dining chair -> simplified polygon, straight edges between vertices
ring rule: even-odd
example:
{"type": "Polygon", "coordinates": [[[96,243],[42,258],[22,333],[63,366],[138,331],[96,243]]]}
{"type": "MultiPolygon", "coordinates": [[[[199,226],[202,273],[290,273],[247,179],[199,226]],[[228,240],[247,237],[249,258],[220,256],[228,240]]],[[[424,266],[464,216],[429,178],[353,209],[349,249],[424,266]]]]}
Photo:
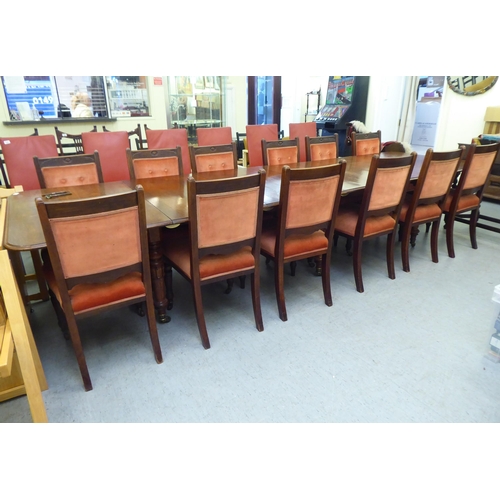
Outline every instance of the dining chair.
{"type": "Polygon", "coordinates": [[[155,149],[139,150],[133,151],[128,148],[126,151],[129,170],[131,180],[159,177],[176,176],[183,175],[182,158],[182,152],[179,146],[173,149],[155,149]]]}
{"type": "Polygon", "coordinates": [[[232,130],[230,126],[225,127],[203,128],[196,128],[197,142],[198,146],[210,146],[227,144],[231,144],[233,140],[232,135],[232,130]]]}
{"type": "Polygon", "coordinates": [[[232,170],[236,176],[238,170],[237,159],[237,153],[236,144],[234,141],[228,144],[209,146],[190,146],[191,165],[193,173],[209,172],[227,170],[232,170]]]}
{"type": "Polygon", "coordinates": [[[78,200],[55,201],[36,198],[36,204],[46,242],[49,259],[44,262],[44,268],[51,293],[52,302],[62,329],[69,332],[86,392],[93,389],[82,345],[79,328],[77,322],[86,317],[114,309],[145,302],[150,337],[157,364],[163,361],[158,335],[153,300],[147,238],[144,193],[142,187],[138,186],[133,190],[123,193],[78,200]]]}
{"type": "Polygon", "coordinates": [[[484,189],[487,184],[493,164],[500,148],[500,142],[489,145],[480,145],[472,144],[469,149],[456,187],[452,187],[444,203],[443,212],[445,219],[446,238],[448,254],[451,259],[455,257],[453,233],[455,221],[469,223],[469,234],[472,248],[477,250],[476,227],[479,216],[484,189]],[[470,212],[470,217],[458,216],[470,212]]]}
{"type": "Polygon", "coordinates": [[[246,167],[246,163],[248,163],[248,161],[247,160],[245,164],[244,158],[244,154],[246,157],[248,154],[248,149],[247,142],[246,133],[244,133],[236,132],[236,140],[238,159],[239,163],[243,165],[242,166],[246,167]]]}
{"type": "Polygon", "coordinates": [[[366,184],[360,205],[353,205],[347,204],[339,209],[335,224],[336,235],[345,236],[353,245],[353,267],[357,292],[363,293],[364,289],[362,277],[362,247],[365,240],[387,235],[386,256],[389,279],[395,279],[394,256],[396,225],[404,196],[406,192],[417,155],[414,151],[408,156],[389,158],[380,158],[378,154],[372,157],[366,184]]]}
{"type": "Polygon", "coordinates": [[[65,188],[71,186],[94,184],[103,183],[103,179],[99,156],[97,151],[92,154],[67,155],[48,158],[38,158],[36,155],[33,159],[41,188],[65,188]]]}
{"type": "Polygon", "coordinates": [[[187,179],[189,222],[189,237],[166,239],[163,245],[163,252],[166,262],[166,285],[168,291],[172,286],[172,267],[191,283],[193,292],[195,312],[203,347],[207,350],[210,346],[204,314],[201,286],[241,276],[250,275],[253,308],[256,327],[258,331],[264,331],[260,301],[260,238],[262,226],[262,215],[265,178],[265,172],[262,168],[258,173],[245,176],[203,181],[196,180],[191,176],[187,179]]]}
{"type": "MultiPolygon", "coordinates": [[[[83,154],[83,149],[82,138],[81,134],[72,134],[61,131],[56,125],[55,130],[58,152],[60,156],[76,154],[83,154]],[[71,150],[70,152],[67,150],[71,150]]],[[[90,132],[97,132],[97,126],[94,126],[90,132]]]]}
{"type": "Polygon", "coordinates": [[[253,167],[259,167],[264,165],[262,146],[262,139],[269,141],[276,141],[279,139],[278,128],[278,124],[267,124],[263,125],[246,125],[246,135],[248,151],[248,166],[253,167]]]}
{"type": "Polygon", "coordinates": [[[308,258],[321,257],[321,271],[324,300],[327,307],[332,305],[330,274],[330,265],[334,231],[334,225],[339,206],[346,165],[345,159],[339,163],[321,167],[293,169],[285,165],[282,170],[278,216],[275,224],[263,228],[261,239],[261,254],[274,262],[275,287],[279,316],[282,321],[287,321],[287,315],[284,291],[284,264],[308,258]]]}
{"type": "Polygon", "coordinates": [[[407,194],[403,202],[398,221],[400,226],[402,262],[404,272],[410,272],[409,255],[409,246],[414,247],[419,224],[432,224],[431,239],[430,245],[432,262],[438,263],[438,235],[443,206],[457,172],[462,154],[463,148],[457,150],[445,152],[436,152],[431,148],[426,152],[420,172],[414,189],[407,194]]]}
{"type": "Polygon", "coordinates": [[[83,149],[85,154],[91,154],[98,150],[103,176],[105,182],[117,181],[130,179],[126,154],[126,149],[130,148],[130,144],[128,132],[124,131],[106,132],[86,132],[82,133],[82,137],[83,149]]]}
{"type": "Polygon", "coordinates": [[[299,138],[294,139],[270,141],[262,138],[262,146],[264,166],[282,165],[292,163],[298,163],[300,157],[299,138]]]}
{"type": "MultiPolygon", "coordinates": [[[[137,124],[137,127],[131,131],[128,131],[127,133],[129,137],[129,141],[134,135],[135,143],[136,143],[137,149],[143,149],[142,145],[143,145],[144,141],[140,124],[137,124]]],[[[103,132],[112,132],[106,128],[106,126],[102,127],[103,132]]]]}
{"type": "Polygon", "coordinates": [[[352,155],[355,156],[372,154],[379,154],[381,151],[381,130],[371,133],[358,133],[353,131],[351,136],[352,140],[352,155]]]}
{"type": "Polygon", "coordinates": [[[312,137],[306,136],[305,141],[305,145],[306,161],[310,161],[329,160],[337,158],[339,154],[338,134],[336,133],[330,136],[324,136],[312,137]]]}
{"type": "Polygon", "coordinates": [[[299,161],[302,162],[306,161],[306,137],[317,137],[317,127],[316,122],[305,122],[301,123],[289,123],[289,138],[292,139],[298,138],[299,142],[300,156],[299,161]]]}
{"type": "MultiPolygon", "coordinates": [[[[0,142],[5,164],[8,187],[21,186],[25,191],[29,190],[40,189],[40,185],[33,161],[33,156],[44,157],[56,157],[58,152],[54,135],[39,135],[35,128],[35,134],[30,136],[6,138],[0,138],[0,142]]],[[[45,301],[49,299],[46,282],[42,269],[42,262],[39,250],[31,250],[30,253],[35,273],[27,273],[23,259],[20,252],[12,252],[12,261],[23,300],[26,305],[35,300],[41,300],[45,301]],[[39,290],[31,292],[27,284],[36,280],[39,290]]]]}
{"type": "Polygon", "coordinates": [[[146,124],[145,127],[148,149],[171,149],[179,146],[181,147],[183,168],[184,175],[188,175],[191,171],[191,165],[187,131],[185,128],[167,129],[157,130],[149,129],[146,124]]]}

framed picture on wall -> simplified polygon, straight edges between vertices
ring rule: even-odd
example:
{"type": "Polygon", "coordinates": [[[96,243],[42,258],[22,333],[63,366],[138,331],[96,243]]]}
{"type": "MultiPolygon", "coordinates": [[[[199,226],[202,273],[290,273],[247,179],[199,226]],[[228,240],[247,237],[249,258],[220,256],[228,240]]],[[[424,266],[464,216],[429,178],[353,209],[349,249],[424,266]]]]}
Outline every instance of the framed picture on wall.
{"type": "Polygon", "coordinates": [[[212,76],[205,76],[205,87],[208,88],[214,88],[214,77],[212,76]]]}
{"type": "Polygon", "coordinates": [[[198,89],[203,90],[205,87],[205,82],[204,77],[200,76],[196,76],[198,77],[195,77],[195,88],[198,89]]]}

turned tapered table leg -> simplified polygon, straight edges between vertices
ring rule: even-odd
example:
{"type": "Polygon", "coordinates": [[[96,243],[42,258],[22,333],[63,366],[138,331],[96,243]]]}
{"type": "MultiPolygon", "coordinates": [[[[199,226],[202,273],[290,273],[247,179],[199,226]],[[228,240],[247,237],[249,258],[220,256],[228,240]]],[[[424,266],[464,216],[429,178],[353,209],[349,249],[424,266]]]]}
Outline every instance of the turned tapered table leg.
{"type": "Polygon", "coordinates": [[[171,318],[167,315],[168,301],[166,292],[165,277],[164,260],[161,247],[160,230],[159,228],[154,228],[149,230],[148,229],[149,250],[151,274],[155,309],[158,315],[158,321],[161,323],[165,323],[169,322],[171,318]]]}

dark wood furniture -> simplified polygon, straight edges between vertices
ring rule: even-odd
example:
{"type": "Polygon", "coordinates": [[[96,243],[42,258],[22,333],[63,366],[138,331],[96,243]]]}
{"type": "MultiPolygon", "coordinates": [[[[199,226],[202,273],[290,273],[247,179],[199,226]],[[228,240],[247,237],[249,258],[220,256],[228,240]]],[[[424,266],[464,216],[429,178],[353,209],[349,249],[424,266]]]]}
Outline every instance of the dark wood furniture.
{"type": "MultiPolygon", "coordinates": [[[[256,327],[259,332],[264,330],[260,301],[260,247],[265,179],[265,171],[261,170],[256,174],[209,181],[195,180],[192,176],[187,180],[189,223],[189,237],[178,237],[166,242],[163,248],[168,270],[174,268],[191,283],[193,291],[195,311],[203,347],[210,348],[210,343],[207,331],[202,302],[201,286],[215,282],[250,275],[253,307],[256,327]]],[[[167,289],[172,287],[171,271],[167,276],[167,289]]]]}
{"type": "Polygon", "coordinates": [[[276,220],[271,219],[263,229],[261,240],[261,252],[266,258],[274,261],[275,288],[279,314],[281,321],[287,321],[287,315],[284,291],[284,267],[286,263],[294,263],[298,260],[321,257],[321,270],[324,299],[326,306],[332,306],[330,276],[330,265],[335,219],[338,211],[345,172],[345,159],[339,163],[323,167],[292,169],[288,166],[284,166],[282,171],[279,208],[276,220]]]}
{"type": "Polygon", "coordinates": [[[71,186],[101,183],[104,182],[98,152],[91,154],[83,154],[67,156],[61,156],[49,158],[39,158],[35,156],[33,159],[41,188],[61,189],[65,189],[71,186]]]}
{"type": "Polygon", "coordinates": [[[261,140],[264,166],[281,165],[292,163],[300,163],[299,138],[293,138],[295,139],[270,141],[263,139],[261,140]]]}
{"type": "Polygon", "coordinates": [[[353,243],[353,266],[357,292],[363,293],[364,289],[362,277],[362,247],[364,240],[387,235],[386,256],[389,279],[395,279],[394,253],[396,226],[405,193],[406,193],[417,155],[414,151],[411,155],[389,158],[382,158],[377,155],[372,156],[369,172],[360,206],[354,205],[348,205],[344,208],[340,207],[335,226],[336,234],[344,236],[353,243]]]}
{"type": "Polygon", "coordinates": [[[455,221],[468,223],[471,244],[472,248],[477,249],[476,230],[480,213],[480,207],[484,191],[494,162],[499,152],[500,143],[478,146],[474,144],[470,146],[456,187],[452,188],[445,202],[443,209],[445,217],[446,236],[448,255],[453,258],[455,257],[453,235],[453,230],[455,221]],[[465,218],[460,215],[471,211],[470,217],[465,218]]]}
{"type": "MultiPolygon", "coordinates": [[[[65,132],[61,131],[57,126],[54,126],[55,131],[58,151],[60,156],[68,155],[81,154],[83,153],[82,134],[72,134],[65,132]]],[[[94,126],[90,132],[97,132],[97,126],[94,126]]]]}
{"type": "Polygon", "coordinates": [[[409,193],[404,201],[399,217],[402,259],[403,271],[410,272],[409,255],[409,246],[414,247],[419,224],[432,224],[431,240],[430,244],[432,261],[438,263],[438,232],[444,203],[457,173],[463,150],[463,148],[448,152],[435,152],[431,149],[427,150],[419,176],[413,191],[409,193]]]}
{"type": "Polygon", "coordinates": [[[103,196],[77,200],[63,201],[36,197],[36,204],[50,259],[44,262],[44,270],[51,294],[51,298],[62,329],[69,332],[86,391],[93,390],[82,346],[77,320],[109,310],[145,302],[150,336],[157,364],[163,362],[155,317],[148,250],[144,194],[141,186],[137,186],[134,190],[110,196],[103,196]]]}
{"type": "Polygon", "coordinates": [[[126,150],[129,171],[131,180],[137,179],[183,175],[182,154],[181,148],[179,147],[173,149],[141,150],[133,151],[129,149],[126,150]]]}

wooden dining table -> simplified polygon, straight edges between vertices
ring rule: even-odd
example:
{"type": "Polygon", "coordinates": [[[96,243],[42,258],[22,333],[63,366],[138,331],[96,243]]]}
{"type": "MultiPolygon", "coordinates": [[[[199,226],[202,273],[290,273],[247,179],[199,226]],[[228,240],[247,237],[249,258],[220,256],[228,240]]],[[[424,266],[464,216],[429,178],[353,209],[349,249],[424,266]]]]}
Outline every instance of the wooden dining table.
{"type": "MultiPolygon", "coordinates": [[[[170,319],[167,314],[168,300],[166,296],[164,263],[161,245],[161,231],[166,226],[185,223],[189,220],[187,198],[187,176],[172,176],[170,177],[119,181],[83,186],[67,187],[71,194],[63,197],[54,198],[55,201],[89,198],[125,192],[139,184],[143,186],[145,195],[150,260],[155,307],[159,322],[165,323],[170,319]]],[[[5,229],[3,245],[10,253],[15,252],[43,249],[46,245],[36,206],[35,199],[53,191],[53,189],[40,189],[18,192],[9,198],[7,204],[5,229]]],[[[371,161],[372,155],[346,157],[346,172],[342,192],[345,197],[351,193],[364,189],[371,161]]],[[[242,176],[258,172],[263,167],[266,171],[266,179],[264,199],[264,209],[271,209],[279,204],[282,165],[276,166],[239,168],[237,175],[242,176]]],[[[290,168],[310,168],[330,165],[338,162],[341,158],[337,159],[289,164],[290,168]]],[[[215,179],[234,176],[233,170],[194,174],[196,180],[215,179]]],[[[416,179],[421,168],[423,157],[418,155],[411,178],[416,179]]],[[[23,269],[14,269],[21,289],[23,269]]],[[[399,157],[403,153],[381,153],[380,157],[399,157]]]]}

